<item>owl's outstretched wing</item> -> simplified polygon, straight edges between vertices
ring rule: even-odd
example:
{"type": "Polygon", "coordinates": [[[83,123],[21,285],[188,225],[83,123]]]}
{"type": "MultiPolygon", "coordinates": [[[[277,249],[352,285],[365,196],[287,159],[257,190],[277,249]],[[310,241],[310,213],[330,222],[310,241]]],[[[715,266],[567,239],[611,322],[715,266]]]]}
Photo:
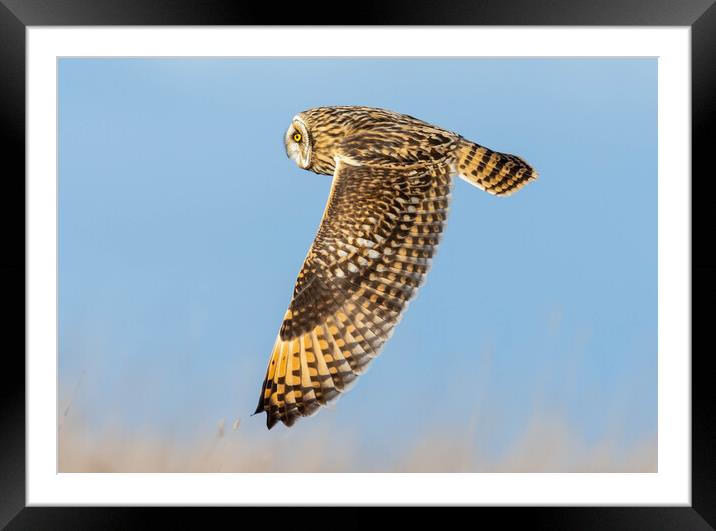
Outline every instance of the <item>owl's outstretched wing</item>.
{"type": "Polygon", "coordinates": [[[433,164],[417,169],[395,169],[358,165],[338,160],[328,200],[319,229],[298,276],[292,299],[272,351],[256,412],[266,411],[269,430],[279,420],[290,427],[298,417],[310,415],[345,391],[379,353],[426,274],[445,224],[451,186],[450,168],[445,164],[433,164]]]}

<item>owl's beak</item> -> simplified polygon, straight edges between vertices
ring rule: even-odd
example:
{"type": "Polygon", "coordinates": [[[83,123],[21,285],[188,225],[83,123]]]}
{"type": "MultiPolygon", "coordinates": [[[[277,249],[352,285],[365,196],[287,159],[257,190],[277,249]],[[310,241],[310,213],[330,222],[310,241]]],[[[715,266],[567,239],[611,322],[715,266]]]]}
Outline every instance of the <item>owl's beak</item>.
{"type": "Polygon", "coordinates": [[[295,142],[286,142],[286,152],[288,157],[292,160],[298,165],[300,166],[301,159],[300,146],[295,142]]]}

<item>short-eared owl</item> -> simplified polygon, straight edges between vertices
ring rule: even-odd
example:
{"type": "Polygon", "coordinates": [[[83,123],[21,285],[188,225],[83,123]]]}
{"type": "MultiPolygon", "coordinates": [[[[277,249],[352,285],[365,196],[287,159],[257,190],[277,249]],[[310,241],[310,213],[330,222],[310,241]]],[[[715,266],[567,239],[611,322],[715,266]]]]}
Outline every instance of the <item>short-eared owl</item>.
{"type": "Polygon", "coordinates": [[[377,108],[344,106],[313,108],[295,115],[284,137],[287,154],[301,168],[333,176],[327,203],[316,235],[298,275],[293,294],[270,357],[256,413],[266,411],[269,430],[279,420],[289,427],[301,416],[309,416],[347,390],[381,350],[425,276],[445,225],[453,176],[459,176],[493,195],[508,196],[538,176],[529,164],[517,156],[491,151],[456,134],[412,117],[377,108]]]}

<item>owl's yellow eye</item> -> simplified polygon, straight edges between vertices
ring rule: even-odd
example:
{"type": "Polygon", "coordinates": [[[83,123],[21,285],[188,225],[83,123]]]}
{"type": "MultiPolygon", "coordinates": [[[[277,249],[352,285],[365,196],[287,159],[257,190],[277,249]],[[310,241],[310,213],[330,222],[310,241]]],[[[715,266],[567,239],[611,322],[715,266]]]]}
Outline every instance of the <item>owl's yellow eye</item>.
{"type": "Polygon", "coordinates": [[[302,135],[299,133],[294,133],[293,138],[295,142],[300,142],[302,138],[302,135]]]}

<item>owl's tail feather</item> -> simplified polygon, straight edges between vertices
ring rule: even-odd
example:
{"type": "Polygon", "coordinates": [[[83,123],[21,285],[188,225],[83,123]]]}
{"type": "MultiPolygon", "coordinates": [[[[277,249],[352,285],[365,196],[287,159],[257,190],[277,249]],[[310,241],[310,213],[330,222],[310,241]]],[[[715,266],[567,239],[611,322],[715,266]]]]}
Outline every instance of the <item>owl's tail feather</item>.
{"type": "Polygon", "coordinates": [[[537,178],[538,174],[532,166],[521,158],[514,155],[496,152],[462,138],[458,147],[455,169],[461,178],[491,194],[501,196],[508,196],[537,178]]]}

